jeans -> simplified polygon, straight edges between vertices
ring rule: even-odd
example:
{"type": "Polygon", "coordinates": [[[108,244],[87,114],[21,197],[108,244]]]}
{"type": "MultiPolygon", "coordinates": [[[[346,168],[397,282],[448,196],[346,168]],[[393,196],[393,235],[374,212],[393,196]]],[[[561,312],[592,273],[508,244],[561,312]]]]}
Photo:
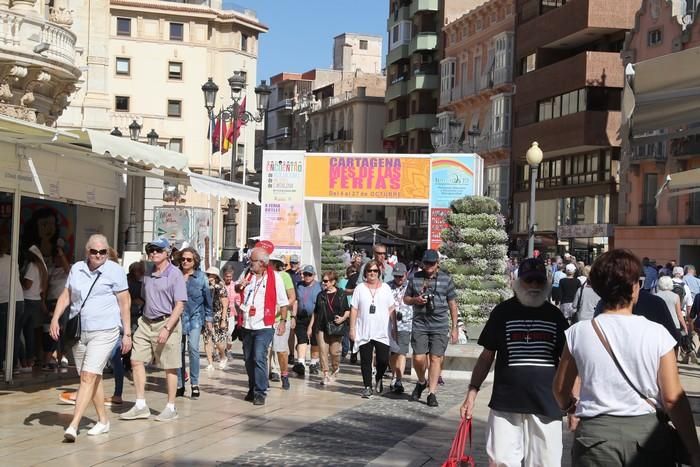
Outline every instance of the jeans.
{"type": "Polygon", "coordinates": [[[183,330],[181,345],[182,366],[178,372],[178,387],[181,388],[185,386],[184,376],[186,367],[185,364],[185,346],[188,345],[189,354],[190,376],[190,382],[192,386],[199,386],[200,360],[200,351],[199,351],[201,331],[201,325],[196,325],[196,323],[191,323],[189,332],[186,335],[183,330]]]}
{"type": "Polygon", "coordinates": [[[34,351],[34,341],[33,318],[31,308],[25,309],[24,302],[17,302],[15,318],[15,327],[14,358],[16,360],[25,360],[30,359],[34,351]],[[23,347],[20,337],[24,335],[24,345],[23,347]]]}
{"type": "Polygon", "coordinates": [[[267,350],[270,345],[273,338],[274,330],[270,328],[255,330],[243,329],[243,349],[246,371],[248,376],[249,392],[254,392],[255,395],[264,396],[269,384],[268,378],[267,357],[267,350]]]}
{"type": "Polygon", "coordinates": [[[111,359],[111,364],[113,371],[115,388],[114,389],[114,397],[120,397],[122,396],[125,371],[122,359],[121,346],[121,334],[120,337],[117,341],[112,352],[111,359]]]}
{"type": "Polygon", "coordinates": [[[343,336],[342,341],[342,356],[345,357],[350,350],[351,346],[351,345],[348,332],[343,336]]]}
{"type": "Polygon", "coordinates": [[[360,346],[359,351],[361,362],[361,371],[363,379],[363,383],[365,387],[372,387],[372,371],[373,351],[376,352],[376,381],[380,381],[382,378],[388,366],[389,360],[390,349],[389,345],[373,340],[370,341],[360,346]]]}

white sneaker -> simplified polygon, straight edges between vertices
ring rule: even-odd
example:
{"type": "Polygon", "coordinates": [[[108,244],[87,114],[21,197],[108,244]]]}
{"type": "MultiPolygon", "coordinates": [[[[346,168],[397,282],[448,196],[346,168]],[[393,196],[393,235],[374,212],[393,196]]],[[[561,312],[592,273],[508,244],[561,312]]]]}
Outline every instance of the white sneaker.
{"type": "Polygon", "coordinates": [[[214,370],[214,366],[213,364],[209,364],[206,368],[206,371],[212,371],[214,370]]]}
{"type": "Polygon", "coordinates": [[[75,441],[77,437],[77,430],[71,426],[69,424],[69,427],[65,429],[64,435],[64,439],[69,442],[75,442],[75,441]]]}
{"type": "Polygon", "coordinates": [[[220,370],[224,370],[226,367],[228,359],[226,358],[225,358],[219,362],[218,366],[220,370]]]}
{"type": "Polygon", "coordinates": [[[61,358],[60,365],[63,368],[67,368],[69,363],[67,357],[64,356],[61,358]]]}
{"type": "Polygon", "coordinates": [[[172,409],[171,409],[166,406],[163,410],[155,419],[157,421],[161,422],[165,422],[174,420],[178,419],[178,414],[176,410],[172,409]]]}
{"type": "Polygon", "coordinates": [[[102,434],[108,433],[110,429],[110,423],[108,422],[104,424],[98,421],[87,433],[90,436],[94,436],[102,434]]]}

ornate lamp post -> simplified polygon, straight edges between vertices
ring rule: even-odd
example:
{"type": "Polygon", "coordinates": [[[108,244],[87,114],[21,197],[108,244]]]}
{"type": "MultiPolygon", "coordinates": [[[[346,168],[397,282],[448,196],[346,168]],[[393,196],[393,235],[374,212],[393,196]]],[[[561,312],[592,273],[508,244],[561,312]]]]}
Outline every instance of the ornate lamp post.
{"type": "MultiPolygon", "coordinates": [[[[135,196],[134,187],[134,180],[132,176],[131,182],[129,185],[131,189],[129,222],[127,229],[126,251],[139,251],[140,247],[136,238],[136,214],[134,208],[134,200],[135,196]]],[[[130,139],[133,141],[138,141],[142,126],[137,123],[135,119],[128,127],[130,139]]],[[[111,135],[118,136],[114,133],[118,132],[120,137],[122,134],[116,127],[111,133],[111,135]]]]}
{"type": "Polygon", "coordinates": [[[433,127],[430,132],[432,145],[435,150],[439,152],[470,152],[475,152],[476,148],[477,139],[481,134],[479,129],[473,127],[467,131],[467,145],[460,143],[460,139],[463,133],[463,125],[457,118],[451,118],[448,123],[447,136],[447,142],[444,141],[444,137],[443,130],[439,127],[433,127]]]}
{"type": "Polygon", "coordinates": [[[137,123],[134,119],[130,125],[128,126],[130,138],[133,141],[138,141],[142,127],[142,126],[137,123]]]}
{"type": "Polygon", "coordinates": [[[110,135],[117,137],[122,137],[123,135],[119,128],[115,126],[113,130],[110,133],[110,135]]]}
{"type": "MultiPolygon", "coordinates": [[[[260,122],[264,119],[264,115],[267,108],[271,90],[264,80],[255,88],[257,115],[240,108],[241,91],[246,87],[246,77],[239,71],[235,71],[228,81],[231,93],[232,104],[215,114],[214,109],[216,101],[216,96],[219,88],[210,77],[202,87],[206,109],[210,120],[210,128],[214,127],[213,123],[217,118],[224,122],[231,121],[234,129],[234,138],[232,142],[231,165],[229,180],[233,182],[236,168],[238,128],[251,121],[260,122]]],[[[229,199],[228,209],[224,223],[224,243],[221,259],[225,261],[231,260],[236,250],[236,201],[229,199]]],[[[242,174],[245,181],[246,174],[242,174]]]]}
{"type": "Polygon", "coordinates": [[[159,136],[155,130],[151,128],[151,131],[146,135],[147,139],[149,145],[156,146],[158,143],[159,136]]]}
{"type": "Polygon", "coordinates": [[[533,257],[534,251],[534,245],[536,225],[535,214],[535,194],[538,171],[538,168],[543,158],[543,153],[537,142],[533,142],[526,153],[526,158],[527,162],[530,167],[530,192],[529,215],[528,240],[528,257],[533,257]]]}

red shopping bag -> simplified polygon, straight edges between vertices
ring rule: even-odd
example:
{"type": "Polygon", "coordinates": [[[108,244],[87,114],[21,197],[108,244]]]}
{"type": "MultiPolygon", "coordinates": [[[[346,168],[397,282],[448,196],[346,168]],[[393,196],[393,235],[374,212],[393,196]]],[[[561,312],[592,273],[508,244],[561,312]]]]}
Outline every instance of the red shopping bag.
{"type": "Polygon", "coordinates": [[[442,467],[475,467],[473,456],[465,454],[467,439],[469,440],[469,449],[471,452],[472,444],[472,432],[471,434],[472,423],[472,419],[462,419],[453,442],[448,458],[442,465],[442,467]]]}

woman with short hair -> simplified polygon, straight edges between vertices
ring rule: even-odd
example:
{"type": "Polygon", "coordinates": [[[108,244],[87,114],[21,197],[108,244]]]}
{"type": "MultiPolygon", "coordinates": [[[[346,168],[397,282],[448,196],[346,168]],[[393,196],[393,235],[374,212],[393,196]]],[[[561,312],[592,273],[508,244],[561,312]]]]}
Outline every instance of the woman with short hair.
{"type": "MultiPolygon", "coordinates": [[[[130,320],[130,303],[126,275],[122,267],[111,261],[107,261],[109,245],[105,236],[98,234],[90,236],[85,248],[85,260],[75,263],[71,268],[65,288],[57,300],[50,326],[50,336],[57,341],[61,333],[59,319],[66,309],[70,310],[70,319],[79,315],[80,323],[80,337],[73,342],[72,351],[80,381],[73,417],[64,434],[64,438],[69,442],[74,442],[77,436],[79,423],[90,401],[92,401],[98,416],[98,422],[88,431],[88,435],[97,435],[109,432],[110,425],[104,406],[104,394],[102,378],[103,370],[120,335],[120,329],[124,329],[122,340],[122,352],[127,353],[132,346],[130,320]]],[[[69,339],[75,336],[64,336],[69,339]]]]}
{"type": "Polygon", "coordinates": [[[700,466],[700,448],[688,399],[680,383],[674,350],[675,341],[664,327],[641,316],[633,315],[632,310],[639,297],[641,262],[630,251],[617,249],[604,253],[593,264],[589,278],[592,287],[601,298],[604,311],[592,320],[577,323],[565,331],[566,344],[553,384],[554,395],[560,407],[571,415],[570,428],[576,430],[572,453],[574,466],[648,466],[661,467],[675,465],[671,434],[668,425],[657,418],[657,408],[666,410],[689,453],[694,466],[700,466]]]}

